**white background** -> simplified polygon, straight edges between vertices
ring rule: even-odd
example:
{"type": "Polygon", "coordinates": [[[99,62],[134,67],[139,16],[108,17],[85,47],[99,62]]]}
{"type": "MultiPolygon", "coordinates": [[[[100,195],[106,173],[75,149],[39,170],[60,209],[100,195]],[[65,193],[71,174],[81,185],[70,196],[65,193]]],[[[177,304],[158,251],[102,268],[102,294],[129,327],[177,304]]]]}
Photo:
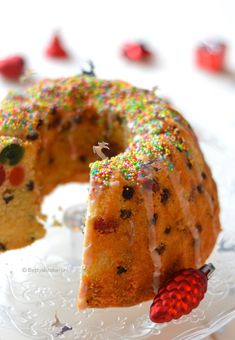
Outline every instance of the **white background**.
{"type": "MultiPolygon", "coordinates": [[[[102,78],[116,78],[126,80],[139,86],[149,88],[158,85],[163,93],[189,120],[198,132],[203,146],[203,140],[210,136],[213,143],[234,146],[235,120],[235,2],[231,0],[133,0],[121,0],[117,1],[105,0],[85,0],[81,1],[69,0],[65,1],[45,0],[38,1],[26,0],[17,1],[9,0],[0,0],[0,59],[13,53],[21,53],[27,58],[28,66],[36,72],[38,77],[51,77],[78,74],[82,62],[88,58],[94,61],[97,75],[102,78]],[[194,62],[194,50],[198,43],[205,39],[211,37],[219,38],[227,44],[228,50],[226,66],[228,71],[219,75],[209,74],[197,69],[194,62]],[[120,45],[129,40],[140,40],[147,43],[157,58],[152,64],[144,66],[127,62],[120,55],[120,45]],[[43,54],[53,31],[58,29],[61,31],[64,42],[72,56],[71,61],[57,62],[48,60],[43,54]]],[[[9,88],[15,86],[0,79],[0,97],[4,96],[9,88]]],[[[207,158],[210,162],[210,156],[205,149],[207,158]]]]}
{"type": "MultiPolygon", "coordinates": [[[[165,96],[176,108],[186,116],[195,129],[206,157],[211,166],[216,179],[219,184],[220,174],[217,170],[217,163],[225,160],[216,160],[210,149],[204,144],[220,147],[220,157],[232,157],[235,165],[235,155],[231,154],[225,156],[225,150],[235,147],[235,22],[235,1],[231,0],[124,0],[115,1],[101,0],[97,1],[87,0],[80,1],[72,0],[44,0],[38,1],[26,0],[16,1],[10,0],[4,1],[0,0],[0,58],[15,53],[20,53],[26,57],[28,65],[36,74],[38,78],[72,75],[79,73],[82,65],[86,59],[92,59],[96,67],[97,76],[101,78],[114,79],[123,79],[141,87],[150,88],[156,85],[160,88],[161,95],[165,96]],[[206,38],[219,38],[227,44],[226,72],[218,74],[211,74],[198,69],[195,64],[195,47],[206,38]],[[123,43],[130,40],[141,40],[149,45],[155,56],[153,63],[142,65],[129,62],[122,57],[120,50],[123,43]],[[71,55],[71,60],[58,62],[45,57],[45,50],[52,35],[55,30],[60,30],[64,43],[71,55]]],[[[0,97],[4,96],[15,84],[9,83],[0,78],[0,97]]],[[[234,169],[225,166],[225,173],[228,183],[233,181],[229,187],[235,186],[235,179],[230,179],[234,169]]]]}
{"type": "MultiPolygon", "coordinates": [[[[203,117],[204,123],[210,126],[216,135],[221,131],[217,120],[226,119],[230,128],[234,129],[235,76],[221,75],[209,75],[197,70],[194,64],[194,49],[198,42],[209,37],[217,37],[225,41],[228,45],[227,67],[235,72],[235,22],[234,18],[235,8],[233,0],[198,0],[194,1],[180,0],[148,0],[144,1],[128,0],[111,1],[105,0],[94,1],[88,0],[78,1],[72,0],[62,1],[58,0],[36,1],[26,0],[16,1],[1,1],[0,10],[0,58],[12,53],[21,53],[27,57],[29,66],[40,76],[60,76],[78,73],[80,61],[90,57],[95,63],[98,76],[104,78],[118,78],[126,80],[143,87],[150,87],[156,84],[187,117],[193,123],[203,117]],[[127,62],[120,57],[120,45],[130,39],[144,40],[157,56],[154,65],[144,66],[134,65],[127,62]],[[53,31],[60,28],[66,45],[73,55],[71,62],[57,63],[48,60],[42,55],[53,31]]],[[[5,84],[1,82],[1,96],[5,93],[5,84]]],[[[227,132],[227,138],[232,137],[227,132]]]]}

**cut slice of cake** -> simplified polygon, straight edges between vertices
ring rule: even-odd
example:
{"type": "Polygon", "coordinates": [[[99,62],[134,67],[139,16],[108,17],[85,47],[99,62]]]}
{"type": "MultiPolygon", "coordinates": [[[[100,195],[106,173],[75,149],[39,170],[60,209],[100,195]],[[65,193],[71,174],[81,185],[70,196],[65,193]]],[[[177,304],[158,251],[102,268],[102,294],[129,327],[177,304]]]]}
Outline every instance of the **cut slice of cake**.
{"type": "Polygon", "coordinates": [[[2,136],[0,139],[0,190],[1,194],[0,215],[0,219],[1,223],[0,228],[0,247],[2,251],[22,247],[32,243],[35,240],[44,236],[45,232],[44,228],[38,223],[36,217],[39,213],[39,204],[38,185],[35,176],[35,161],[37,153],[37,145],[27,141],[23,141],[19,138],[2,136]]]}

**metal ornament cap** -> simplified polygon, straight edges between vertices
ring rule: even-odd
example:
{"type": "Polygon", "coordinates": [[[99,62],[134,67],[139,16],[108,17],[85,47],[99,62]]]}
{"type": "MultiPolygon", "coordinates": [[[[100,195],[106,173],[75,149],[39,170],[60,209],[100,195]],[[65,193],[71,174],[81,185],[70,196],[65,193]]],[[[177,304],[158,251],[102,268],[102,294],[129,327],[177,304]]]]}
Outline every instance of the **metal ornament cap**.
{"type": "Polygon", "coordinates": [[[209,280],[215,270],[215,268],[213,264],[211,263],[207,264],[206,264],[200,268],[200,272],[201,271],[206,275],[208,280],[209,280]]]}

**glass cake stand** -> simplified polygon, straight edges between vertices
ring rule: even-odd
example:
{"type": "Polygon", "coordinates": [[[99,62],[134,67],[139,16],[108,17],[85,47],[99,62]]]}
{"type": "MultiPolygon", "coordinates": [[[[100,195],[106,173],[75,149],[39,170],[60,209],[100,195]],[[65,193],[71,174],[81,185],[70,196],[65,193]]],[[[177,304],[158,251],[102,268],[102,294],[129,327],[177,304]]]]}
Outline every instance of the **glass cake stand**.
{"type": "Polygon", "coordinates": [[[203,148],[209,156],[209,162],[213,165],[214,174],[219,185],[222,210],[222,223],[224,229],[209,260],[215,265],[216,270],[209,282],[208,291],[200,306],[190,314],[168,324],[155,324],[150,321],[148,316],[150,301],[130,308],[92,309],[81,312],[76,311],[76,297],[79,281],[83,235],[81,228],[87,195],[87,185],[70,184],[58,188],[44,200],[43,212],[48,215],[46,226],[48,230],[46,237],[23,249],[6,252],[0,256],[0,339],[14,339],[18,340],[35,339],[45,340],[60,339],[103,339],[178,339],[200,339],[218,330],[235,317],[235,234],[233,230],[235,213],[231,207],[231,202],[235,202],[235,175],[231,163],[234,158],[232,150],[224,149],[220,152],[207,142],[203,148]],[[59,226],[61,221],[65,222],[69,227],[59,226]],[[223,166],[229,160],[230,167],[223,166]],[[73,208],[75,203],[79,208],[73,208]]]}

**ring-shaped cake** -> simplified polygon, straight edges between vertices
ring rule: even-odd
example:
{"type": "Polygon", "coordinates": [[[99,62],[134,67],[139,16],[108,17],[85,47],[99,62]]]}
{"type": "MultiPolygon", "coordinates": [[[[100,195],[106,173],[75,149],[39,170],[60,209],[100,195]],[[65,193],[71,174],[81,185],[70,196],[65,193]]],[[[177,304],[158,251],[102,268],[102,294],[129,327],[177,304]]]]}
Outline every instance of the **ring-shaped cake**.
{"type": "Polygon", "coordinates": [[[45,234],[44,230],[37,218],[43,197],[59,184],[71,181],[88,181],[90,163],[90,186],[84,240],[83,264],[78,304],[79,309],[88,307],[130,306],[152,298],[158,287],[174,272],[182,268],[198,267],[202,265],[211,252],[220,229],[218,200],[215,182],[200,150],[196,136],[187,121],[178,113],[157,97],[155,92],[137,88],[121,81],[107,81],[88,76],[76,76],[52,80],[44,80],[27,90],[25,94],[12,93],[2,102],[0,116],[0,188],[2,201],[0,208],[0,247],[2,251],[22,247],[31,243],[45,234]],[[110,147],[109,158],[98,161],[91,147],[102,141],[108,142],[110,147]]]}

